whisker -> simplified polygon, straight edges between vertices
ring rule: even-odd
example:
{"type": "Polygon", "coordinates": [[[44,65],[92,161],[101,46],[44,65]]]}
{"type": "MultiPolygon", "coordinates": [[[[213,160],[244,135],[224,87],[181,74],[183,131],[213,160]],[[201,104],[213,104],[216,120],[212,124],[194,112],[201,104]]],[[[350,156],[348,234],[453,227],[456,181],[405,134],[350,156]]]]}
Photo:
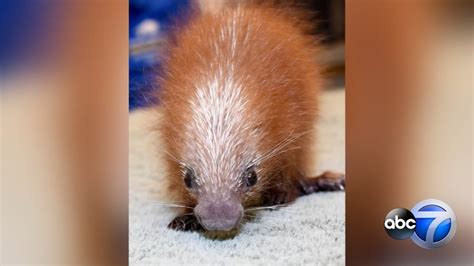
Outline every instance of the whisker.
{"type": "MultiPolygon", "coordinates": [[[[258,164],[281,153],[280,152],[286,147],[301,137],[315,130],[309,130],[295,135],[291,134],[278,143],[274,148],[267,152],[262,155],[256,159],[254,161],[255,164],[258,164]]],[[[285,152],[290,150],[292,149],[287,149],[289,150],[282,151],[285,152]]],[[[300,148],[302,147],[298,147],[296,148],[300,148]]]]}
{"type": "MultiPolygon", "coordinates": [[[[255,213],[247,213],[249,212],[245,213],[243,219],[247,221],[251,221],[253,219],[280,219],[281,217],[269,215],[263,215],[255,213]]],[[[286,212],[286,214],[299,215],[300,213],[301,212],[293,211],[289,211],[287,210],[281,209],[277,212],[280,213],[283,211],[284,215],[286,212]]],[[[276,211],[275,213],[277,213],[276,211]]]]}
{"type": "Polygon", "coordinates": [[[279,207],[288,206],[288,204],[277,204],[279,205],[266,206],[250,208],[244,210],[244,212],[247,211],[265,210],[275,210],[279,208],[279,207]]]}
{"type": "Polygon", "coordinates": [[[164,207],[177,208],[182,208],[193,209],[195,208],[183,205],[175,204],[158,203],[157,203],[152,204],[150,206],[164,207]]]}
{"type": "Polygon", "coordinates": [[[168,158],[180,165],[183,163],[175,157],[175,156],[171,154],[168,150],[164,149],[163,151],[163,155],[167,158],[168,158]]]}
{"type": "Polygon", "coordinates": [[[194,213],[192,212],[190,213],[179,214],[179,216],[185,216],[190,215],[194,215],[194,213]]]}

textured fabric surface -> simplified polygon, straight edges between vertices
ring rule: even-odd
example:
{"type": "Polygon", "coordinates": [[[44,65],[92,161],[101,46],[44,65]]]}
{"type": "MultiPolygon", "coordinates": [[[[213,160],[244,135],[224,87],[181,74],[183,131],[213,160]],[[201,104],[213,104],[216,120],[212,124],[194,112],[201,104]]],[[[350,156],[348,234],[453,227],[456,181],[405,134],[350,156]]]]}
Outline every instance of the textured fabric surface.
{"type": "MultiPolygon", "coordinates": [[[[129,253],[131,265],[205,264],[218,265],[253,264],[262,265],[343,265],[345,260],[345,192],[321,193],[301,197],[292,205],[272,211],[260,211],[254,220],[244,225],[240,233],[233,239],[221,241],[208,239],[197,233],[177,232],[167,229],[167,225],[176,213],[172,208],[162,206],[164,189],[160,181],[165,175],[159,158],[160,148],[160,138],[151,130],[157,123],[160,113],[155,110],[138,110],[131,113],[129,118],[130,148],[129,160],[130,166],[130,220],[129,253]]],[[[331,170],[345,171],[344,89],[324,91],[321,98],[321,116],[318,125],[318,145],[317,149],[318,171],[331,170]]]]}

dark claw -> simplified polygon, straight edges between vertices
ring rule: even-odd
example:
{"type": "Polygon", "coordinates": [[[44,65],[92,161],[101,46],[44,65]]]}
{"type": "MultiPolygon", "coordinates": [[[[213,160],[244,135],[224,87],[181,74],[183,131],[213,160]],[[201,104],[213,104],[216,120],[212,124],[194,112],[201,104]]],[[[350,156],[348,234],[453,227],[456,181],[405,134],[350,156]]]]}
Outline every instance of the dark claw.
{"type": "Polygon", "coordinates": [[[168,224],[168,228],[179,231],[200,231],[203,229],[201,225],[198,221],[196,217],[194,215],[190,214],[191,215],[180,215],[176,217],[168,224]]]}
{"type": "Polygon", "coordinates": [[[297,196],[297,193],[293,190],[284,190],[280,188],[281,189],[273,189],[268,191],[263,203],[264,206],[269,206],[280,205],[288,203],[293,202],[297,196]]]}
{"type": "Polygon", "coordinates": [[[341,191],[345,190],[345,174],[328,171],[317,177],[313,178],[306,178],[300,182],[302,190],[302,194],[310,194],[315,192],[324,191],[341,191]]]}

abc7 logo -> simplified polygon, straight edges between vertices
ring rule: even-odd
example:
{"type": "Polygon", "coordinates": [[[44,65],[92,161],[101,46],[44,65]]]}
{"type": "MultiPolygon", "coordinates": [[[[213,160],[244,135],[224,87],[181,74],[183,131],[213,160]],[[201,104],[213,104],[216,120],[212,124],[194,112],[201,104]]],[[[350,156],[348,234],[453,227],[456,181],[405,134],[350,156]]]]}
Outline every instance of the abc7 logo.
{"type": "Polygon", "coordinates": [[[414,243],[421,247],[428,249],[436,248],[447,244],[454,236],[456,229],[456,219],[453,211],[447,204],[439,200],[429,199],[420,202],[413,207],[411,211],[404,208],[400,208],[394,209],[388,213],[385,219],[384,226],[386,231],[392,238],[400,240],[404,239],[411,238],[414,243]]]}

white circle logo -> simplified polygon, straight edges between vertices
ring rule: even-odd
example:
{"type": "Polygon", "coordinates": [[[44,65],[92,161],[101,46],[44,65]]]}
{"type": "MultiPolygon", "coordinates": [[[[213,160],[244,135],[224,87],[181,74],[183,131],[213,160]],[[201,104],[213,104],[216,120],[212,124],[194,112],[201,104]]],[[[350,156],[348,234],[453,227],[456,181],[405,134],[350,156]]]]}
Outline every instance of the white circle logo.
{"type": "Polygon", "coordinates": [[[411,210],[416,219],[416,227],[415,231],[411,236],[412,241],[422,248],[429,249],[440,247],[448,243],[454,236],[456,229],[456,218],[452,209],[445,203],[439,200],[433,199],[429,199],[417,203],[411,210]]]}

